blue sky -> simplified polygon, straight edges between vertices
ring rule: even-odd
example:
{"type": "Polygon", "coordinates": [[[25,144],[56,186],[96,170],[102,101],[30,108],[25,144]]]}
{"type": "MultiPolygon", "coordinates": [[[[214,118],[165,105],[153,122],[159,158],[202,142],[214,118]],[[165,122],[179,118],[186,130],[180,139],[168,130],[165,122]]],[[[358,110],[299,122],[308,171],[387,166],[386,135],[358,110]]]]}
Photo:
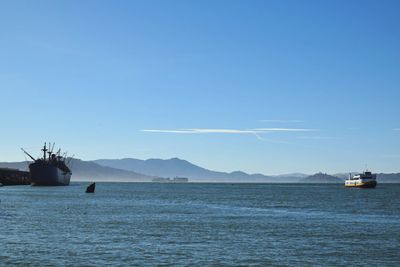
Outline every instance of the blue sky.
{"type": "Polygon", "coordinates": [[[366,166],[378,172],[400,172],[400,30],[400,1],[91,1],[1,1],[0,6],[0,79],[2,130],[0,134],[0,161],[25,160],[19,148],[23,146],[37,156],[43,141],[55,142],[79,158],[85,159],[133,157],[142,159],[179,157],[211,169],[226,171],[240,170],[270,174],[297,172],[311,173],[321,171],[330,173],[362,170],[366,166]]]}

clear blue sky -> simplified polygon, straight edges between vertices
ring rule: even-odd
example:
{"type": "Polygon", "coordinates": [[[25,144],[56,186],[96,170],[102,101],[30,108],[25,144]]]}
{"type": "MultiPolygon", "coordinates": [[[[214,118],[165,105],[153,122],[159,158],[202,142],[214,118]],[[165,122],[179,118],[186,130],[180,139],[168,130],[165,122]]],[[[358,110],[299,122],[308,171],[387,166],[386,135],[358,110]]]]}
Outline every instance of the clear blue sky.
{"type": "Polygon", "coordinates": [[[323,171],[328,173],[362,170],[367,163],[369,168],[379,172],[400,172],[400,1],[111,1],[13,1],[0,1],[0,82],[1,102],[0,161],[25,160],[19,148],[23,146],[37,156],[43,141],[54,141],[80,159],[135,157],[143,159],[179,157],[211,169],[226,171],[241,170],[268,174],[323,171]]]}

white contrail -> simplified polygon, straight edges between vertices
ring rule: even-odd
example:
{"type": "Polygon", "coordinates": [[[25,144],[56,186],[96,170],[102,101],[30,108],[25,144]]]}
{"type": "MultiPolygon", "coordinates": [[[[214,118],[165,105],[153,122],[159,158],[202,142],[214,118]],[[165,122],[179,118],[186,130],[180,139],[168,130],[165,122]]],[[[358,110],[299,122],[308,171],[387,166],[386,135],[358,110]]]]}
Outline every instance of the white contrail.
{"type": "Polygon", "coordinates": [[[187,131],[191,131],[195,133],[215,133],[232,134],[253,134],[256,132],[252,130],[247,130],[229,129],[214,129],[194,128],[192,129],[181,129],[187,131]]]}
{"type": "Polygon", "coordinates": [[[160,133],[185,134],[247,134],[254,135],[257,139],[262,140],[267,140],[260,135],[263,134],[277,132],[304,132],[319,131],[319,129],[294,128],[266,128],[244,129],[232,129],[210,128],[189,128],[185,129],[145,129],[139,130],[143,132],[160,133]]]}
{"type": "Polygon", "coordinates": [[[278,143],[289,144],[288,142],[284,141],[280,141],[262,137],[261,134],[275,133],[280,132],[302,132],[319,131],[319,129],[294,128],[267,128],[245,129],[232,129],[210,128],[187,128],[183,129],[143,129],[139,131],[146,132],[155,133],[188,134],[238,134],[251,135],[255,136],[258,140],[263,141],[274,143],[278,143]]]}
{"type": "Polygon", "coordinates": [[[187,134],[192,134],[195,132],[183,130],[169,130],[153,129],[141,129],[143,130],[139,130],[143,132],[160,133],[170,133],[187,134]]]}
{"type": "Polygon", "coordinates": [[[231,134],[256,134],[272,132],[300,132],[319,131],[319,129],[296,128],[263,128],[247,129],[243,130],[239,129],[232,129],[198,128],[189,128],[187,129],[141,129],[142,132],[164,133],[168,133],[187,134],[189,133],[194,134],[206,134],[210,133],[231,134]]]}
{"type": "Polygon", "coordinates": [[[210,133],[231,134],[255,134],[256,132],[257,131],[247,130],[227,129],[214,129],[198,128],[195,128],[191,129],[171,129],[173,130],[167,129],[144,129],[140,131],[144,132],[163,133],[169,133],[188,134],[206,134],[210,133]]]}

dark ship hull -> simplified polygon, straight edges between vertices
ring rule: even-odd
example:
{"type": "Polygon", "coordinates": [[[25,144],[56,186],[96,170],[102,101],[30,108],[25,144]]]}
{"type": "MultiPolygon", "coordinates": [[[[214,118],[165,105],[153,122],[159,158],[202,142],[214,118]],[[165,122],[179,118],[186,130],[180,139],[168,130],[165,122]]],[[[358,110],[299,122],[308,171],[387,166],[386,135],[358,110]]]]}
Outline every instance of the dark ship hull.
{"type": "Polygon", "coordinates": [[[38,161],[33,163],[29,165],[29,167],[31,178],[31,184],[35,186],[65,186],[69,185],[71,176],[71,172],[69,171],[62,170],[56,166],[43,162],[38,161]]]}

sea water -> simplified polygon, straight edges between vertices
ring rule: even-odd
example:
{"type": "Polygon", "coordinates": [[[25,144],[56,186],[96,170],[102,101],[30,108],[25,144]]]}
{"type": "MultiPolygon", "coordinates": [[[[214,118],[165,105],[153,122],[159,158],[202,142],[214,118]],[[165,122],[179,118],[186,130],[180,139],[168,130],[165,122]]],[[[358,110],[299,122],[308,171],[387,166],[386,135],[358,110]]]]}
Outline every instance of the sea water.
{"type": "Polygon", "coordinates": [[[158,265],[173,266],[213,266],[226,265],[230,266],[303,265],[347,265],[400,266],[400,185],[381,184],[375,189],[350,189],[340,185],[305,184],[191,184],[123,183],[97,183],[95,194],[85,194],[87,183],[75,183],[65,187],[42,187],[20,186],[0,188],[0,265],[25,266],[150,266],[158,265]]]}

